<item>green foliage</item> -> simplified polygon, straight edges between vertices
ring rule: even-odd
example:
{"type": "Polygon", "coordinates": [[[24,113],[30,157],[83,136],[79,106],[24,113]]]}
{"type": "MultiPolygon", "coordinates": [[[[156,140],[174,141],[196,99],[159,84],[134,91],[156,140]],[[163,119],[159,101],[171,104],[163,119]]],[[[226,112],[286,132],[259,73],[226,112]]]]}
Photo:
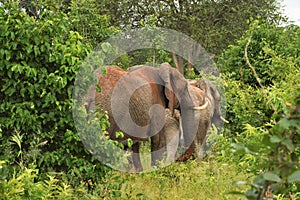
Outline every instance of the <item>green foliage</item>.
{"type": "Polygon", "coordinates": [[[227,108],[227,119],[231,122],[229,126],[230,132],[234,134],[238,132],[242,132],[244,124],[249,124],[253,126],[261,126],[266,123],[272,118],[278,120],[280,115],[275,114],[271,107],[271,103],[273,104],[277,113],[282,113],[286,114],[289,112],[288,105],[293,104],[298,90],[300,74],[299,51],[299,42],[295,42],[299,39],[300,29],[297,27],[276,27],[266,23],[261,23],[255,20],[250,29],[236,44],[229,47],[218,60],[219,69],[223,72],[222,76],[226,90],[227,108]],[[252,33],[252,39],[248,48],[248,55],[250,62],[254,67],[263,86],[269,98],[266,98],[253,73],[247,64],[244,56],[246,43],[248,42],[248,36],[252,33]]]}
{"type": "Polygon", "coordinates": [[[220,69],[223,73],[232,73],[231,79],[240,81],[248,85],[255,86],[259,86],[252,72],[247,64],[244,56],[246,43],[252,33],[252,39],[248,49],[248,55],[250,62],[254,67],[261,81],[264,86],[269,86],[287,79],[291,71],[295,70],[299,70],[299,66],[300,62],[299,58],[300,48],[299,44],[300,34],[300,28],[296,26],[279,27],[260,21],[253,21],[249,29],[240,40],[238,40],[236,45],[231,45],[222,55],[219,59],[220,69]]]}
{"type": "Polygon", "coordinates": [[[105,13],[111,16],[112,24],[123,29],[134,29],[144,27],[145,24],[155,25],[161,27],[169,28],[186,34],[201,44],[205,49],[211,53],[218,55],[230,44],[234,43],[234,40],[240,38],[244,31],[248,29],[247,19],[260,17],[272,23],[280,23],[283,17],[278,9],[280,6],[277,0],[260,0],[255,3],[242,1],[228,1],[222,0],[218,1],[204,0],[190,0],[174,2],[173,0],[167,0],[163,1],[155,0],[149,0],[141,1],[135,0],[131,1],[123,0],[112,1],[102,0],[99,6],[101,10],[105,13]]]}
{"type": "Polygon", "coordinates": [[[242,144],[233,144],[235,154],[242,156],[239,161],[246,163],[253,170],[260,170],[259,175],[256,176],[251,185],[250,183],[252,189],[247,192],[246,195],[249,199],[261,199],[265,197],[273,198],[273,195],[280,195],[284,197],[288,197],[292,195],[296,198],[299,197],[300,183],[300,143],[299,139],[300,133],[300,98],[298,98],[296,107],[292,111],[290,115],[283,118],[275,124],[269,124],[267,129],[262,129],[250,127],[245,132],[246,136],[242,144]],[[249,156],[253,162],[249,162],[249,156]],[[253,134],[256,139],[252,138],[253,134]]]}
{"type": "MultiPolygon", "coordinates": [[[[63,171],[67,172],[66,176],[70,179],[70,184],[78,184],[81,180],[94,179],[100,179],[102,173],[107,169],[101,165],[85,150],[78,134],[75,129],[72,114],[72,98],[73,86],[76,74],[83,60],[91,50],[91,45],[83,43],[84,39],[78,32],[72,31],[70,24],[70,18],[64,13],[58,10],[54,12],[50,9],[42,9],[38,17],[30,16],[20,8],[18,2],[7,1],[0,6],[1,35],[0,40],[0,121],[1,125],[0,144],[0,158],[13,166],[17,163],[26,166],[32,163],[40,169],[41,174],[50,171],[63,171]]],[[[12,178],[12,167],[5,178],[12,178]]]]}
{"type": "MultiPolygon", "coordinates": [[[[124,69],[137,65],[145,65],[157,67],[162,63],[167,62],[174,66],[172,62],[171,55],[171,53],[165,50],[163,50],[163,44],[165,45],[167,41],[167,40],[164,35],[156,34],[152,34],[151,37],[151,47],[153,48],[140,49],[130,52],[128,52],[117,59],[112,63],[124,69]]],[[[145,31],[153,32],[152,31],[160,32],[154,22],[156,22],[156,17],[151,15],[151,16],[147,17],[140,22],[141,23],[141,27],[145,31]]],[[[150,36],[149,35],[143,37],[145,37],[146,38],[150,36]]]]}
{"type": "Polygon", "coordinates": [[[256,125],[263,125],[263,123],[269,121],[271,114],[272,116],[272,111],[268,105],[266,100],[263,96],[262,92],[257,88],[255,88],[240,81],[232,80],[231,74],[227,75],[223,75],[222,79],[225,79],[224,84],[225,89],[226,87],[226,101],[227,105],[226,110],[226,119],[231,122],[226,126],[227,129],[225,133],[230,135],[234,135],[238,133],[243,132],[243,128],[245,124],[256,125]]]}
{"type": "MultiPolygon", "coordinates": [[[[149,173],[135,174],[124,173],[116,171],[110,171],[104,175],[101,183],[97,183],[89,181],[85,183],[81,182],[76,186],[71,185],[63,179],[61,175],[49,175],[42,180],[36,180],[39,175],[39,170],[33,167],[20,169],[10,180],[0,179],[0,191],[1,195],[0,199],[73,199],[157,199],[161,198],[168,199],[181,199],[186,198],[195,199],[195,195],[194,191],[198,191],[197,198],[202,199],[237,199],[235,195],[230,194],[230,190],[238,190],[243,191],[247,190],[248,186],[236,185],[231,184],[232,180],[247,179],[246,174],[238,173],[235,165],[219,164],[214,161],[210,161],[198,163],[194,161],[190,161],[186,163],[175,163],[160,171],[153,171],[149,173]],[[232,170],[227,170],[229,168],[232,170]]],[[[0,161],[0,173],[10,167],[4,161],[0,161]]]]}
{"type": "Polygon", "coordinates": [[[72,23],[72,30],[79,32],[85,39],[85,41],[95,47],[101,43],[101,42],[109,37],[113,34],[118,32],[117,28],[113,26],[109,26],[110,19],[110,15],[102,15],[101,8],[99,8],[97,1],[93,0],[79,0],[81,1],[75,0],[77,1],[71,1],[68,14],[72,23]]]}
{"type": "Polygon", "coordinates": [[[246,194],[248,199],[278,198],[287,199],[287,198],[296,199],[299,197],[299,160],[300,156],[299,147],[299,101],[300,93],[299,42],[300,28],[294,26],[278,27],[265,23],[254,21],[249,29],[241,39],[237,41],[237,45],[233,45],[228,48],[218,60],[218,64],[222,72],[223,83],[226,89],[227,109],[226,117],[230,122],[225,128],[223,135],[217,143],[219,151],[217,159],[221,162],[235,163],[239,166],[241,171],[246,171],[256,175],[252,183],[243,182],[237,182],[237,184],[248,184],[252,187],[246,194]],[[262,86],[258,82],[252,70],[246,62],[245,53],[245,47],[251,34],[252,38],[247,51],[250,63],[255,69],[262,86]],[[265,93],[261,90],[265,89],[265,93]]]}
{"type": "MultiPolygon", "coordinates": [[[[28,169],[26,168],[15,174],[14,173],[14,177],[9,180],[0,180],[0,187],[1,199],[5,200],[14,199],[47,199],[51,198],[64,199],[71,199],[75,192],[71,189],[69,185],[60,180],[56,179],[55,177],[49,176],[44,181],[40,181],[36,182],[35,180],[39,173],[37,169],[28,169]]],[[[0,165],[1,170],[8,167],[3,161],[0,165]]]]}
{"type": "Polygon", "coordinates": [[[159,171],[154,171],[137,175],[127,175],[130,177],[123,185],[121,193],[121,198],[124,199],[199,199],[239,199],[235,196],[228,193],[233,189],[244,191],[249,187],[245,186],[236,186],[231,184],[233,180],[238,180],[239,176],[246,178],[246,174],[240,173],[237,172],[237,168],[233,165],[219,164],[212,160],[204,161],[199,163],[194,161],[189,161],[186,163],[175,163],[162,169],[159,171]],[[194,193],[198,190],[197,194],[194,193]],[[228,170],[229,167],[232,170],[228,170]]]}
{"type": "MultiPolygon", "coordinates": [[[[128,174],[114,171],[100,164],[97,158],[104,162],[123,165],[128,155],[121,155],[116,151],[132,145],[132,140],[128,140],[123,143],[107,140],[108,119],[105,113],[88,116],[81,102],[72,101],[72,96],[84,95],[88,88],[96,79],[90,75],[95,68],[103,65],[105,55],[97,52],[90,53],[93,47],[118,30],[108,25],[110,16],[101,16],[110,8],[109,13],[119,9],[125,11],[120,17],[128,17],[127,13],[134,13],[144,2],[131,1],[124,4],[117,4],[105,1],[67,1],[59,2],[26,0],[24,1],[5,1],[0,7],[0,160],[0,199],[172,199],[195,198],[195,190],[199,199],[232,199],[232,194],[241,194],[245,192],[248,199],[276,198],[287,199],[299,198],[300,162],[299,132],[300,128],[299,101],[300,93],[299,44],[300,28],[295,26],[277,27],[272,23],[253,21],[250,28],[236,44],[230,46],[217,61],[222,72],[222,82],[226,89],[227,109],[227,118],[230,122],[224,129],[223,135],[219,137],[215,134],[207,141],[213,143],[218,139],[211,155],[201,162],[189,161],[185,163],[175,163],[159,171],[137,174],[128,174]],[[248,50],[249,62],[254,66],[267,94],[267,99],[244,58],[245,48],[250,35],[253,35],[248,50]],[[78,105],[78,114],[73,120],[72,111],[73,104],[78,105]],[[74,90],[74,81],[78,76],[82,78],[78,88],[74,90]],[[78,73],[81,63],[86,67],[78,73]],[[254,175],[253,182],[247,179],[254,175]],[[75,128],[74,120],[80,126],[75,128]],[[123,9],[131,5],[129,10],[123,9]],[[236,180],[236,185],[230,184],[236,180]],[[275,109],[270,106],[271,102],[275,109]]],[[[150,28],[166,23],[170,28],[176,22],[178,30],[183,30],[214,51],[221,51],[219,40],[226,46],[239,36],[248,25],[246,21],[240,26],[231,23],[228,28],[220,18],[225,20],[244,18],[243,13],[236,17],[237,12],[236,8],[246,8],[244,2],[222,7],[226,14],[216,15],[215,9],[209,10],[213,4],[207,2],[199,7],[193,4],[196,11],[205,17],[209,16],[215,19],[214,26],[208,26],[212,21],[204,21],[194,15],[186,15],[183,8],[176,16],[165,10],[161,14],[154,13],[155,1],[148,2],[154,7],[148,7],[150,15],[137,19],[132,18],[122,24],[137,22],[134,26],[150,28]],[[205,29],[200,27],[213,27],[214,31],[205,29]],[[232,30],[233,24],[237,29],[232,30]]],[[[172,62],[170,53],[162,50],[147,49],[133,52],[122,56],[115,62],[125,68],[136,64],[172,62]]],[[[113,50],[107,42],[99,46],[105,53],[113,50]]],[[[157,48],[164,39],[157,35],[155,43],[157,48]]],[[[198,77],[194,71],[189,71],[189,78],[194,79],[198,77]]],[[[261,18],[265,20],[269,16],[259,9],[258,14],[266,14],[261,18]]],[[[124,136],[121,132],[117,132],[115,137],[120,138],[124,136]]],[[[117,17],[112,15],[113,24],[117,24],[117,17]]],[[[272,11],[276,5],[265,4],[272,11]]],[[[273,20],[280,19],[279,15],[268,18],[273,20]]],[[[143,158],[142,161],[149,164],[150,158],[143,158]]],[[[179,3],[189,8],[188,1],[179,3]]],[[[244,15],[250,17],[252,8],[244,15]]]]}

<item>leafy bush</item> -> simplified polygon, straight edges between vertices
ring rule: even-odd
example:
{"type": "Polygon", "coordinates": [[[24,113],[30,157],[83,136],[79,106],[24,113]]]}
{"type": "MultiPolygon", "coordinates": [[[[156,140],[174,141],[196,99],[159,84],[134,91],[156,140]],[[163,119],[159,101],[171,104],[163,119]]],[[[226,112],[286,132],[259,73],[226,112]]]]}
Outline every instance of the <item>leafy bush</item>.
{"type": "MultiPolygon", "coordinates": [[[[277,27],[264,23],[254,21],[251,26],[250,30],[239,40],[235,46],[231,46],[223,54],[218,61],[219,66],[223,72],[222,76],[226,90],[227,106],[227,118],[230,122],[226,127],[224,131],[224,136],[220,138],[217,146],[219,153],[218,160],[222,162],[236,163],[242,171],[250,172],[256,176],[252,183],[247,183],[253,188],[246,193],[247,199],[280,198],[287,198],[296,199],[299,195],[299,160],[300,156],[299,147],[299,104],[300,90],[299,43],[293,39],[299,40],[300,31],[299,27],[277,27]],[[254,70],[250,68],[254,66],[254,70]]],[[[246,182],[237,182],[237,184],[243,184],[246,182]]]]}
{"type": "Polygon", "coordinates": [[[247,50],[250,63],[253,65],[263,85],[268,86],[272,85],[286,79],[289,73],[299,67],[300,62],[299,58],[300,50],[299,42],[300,36],[300,27],[296,26],[278,27],[265,22],[254,21],[241,39],[237,41],[237,45],[231,45],[222,55],[218,60],[221,72],[226,73],[232,73],[231,79],[235,80],[239,80],[244,83],[251,86],[259,86],[253,73],[247,64],[244,54],[245,54],[245,48],[251,34],[253,36],[247,50]]]}
{"type": "MultiPolygon", "coordinates": [[[[264,197],[273,198],[273,195],[279,195],[282,197],[289,197],[293,199],[299,197],[300,183],[300,127],[300,98],[297,99],[297,104],[289,116],[284,116],[277,124],[268,124],[268,129],[258,128],[249,126],[245,133],[246,135],[245,140],[240,143],[233,143],[234,153],[241,156],[240,162],[245,163],[252,169],[252,173],[259,171],[259,175],[256,176],[251,185],[252,189],[246,193],[248,199],[261,199],[264,197]],[[249,162],[249,157],[254,162],[249,162]]],[[[238,182],[239,184],[244,182],[238,182]]]]}
{"type": "MultiPolygon", "coordinates": [[[[62,175],[48,175],[42,180],[37,180],[40,175],[39,170],[32,166],[29,168],[23,168],[14,173],[12,178],[8,179],[3,179],[0,176],[0,188],[1,200],[20,199],[88,199],[97,199],[101,198],[101,193],[105,195],[104,190],[98,190],[98,194],[91,195],[88,189],[94,186],[90,181],[86,183],[82,181],[76,187],[72,187],[67,181],[62,178],[62,175]]],[[[0,161],[0,172],[6,171],[11,167],[4,162],[5,161],[0,161]]]]}
{"type": "MultiPolygon", "coordinates": [[[[71,29],[69,16],[59,10],[53,11],[46,4],[41,6],[49,9],[41,9],[38,17],[31,16],[19,7],[18,1],[6,1],[0,7],[0,20],[1,24],[0,31],[0,105],[0,126],[2,130],[0,137],[0,159],[12,165],[17,164],[25,166],[32,163],[37,166],[41,173],[52,171],[65,171],[72,184],[78,184],[81,180],[100,179],[106,168],[98,163],[84,148],[78,134],[75,129],[72,114],[72,96],[74,80],[77,72],[83,60],[91,50],[91,45],[83,43],[83,37],[71,29]]],[[[14,169],[10,167],[7,179],[11,178],[14,169]]]]}
{"type": "Polygon", "coordinates": [[[300,31],[299,27],[275,27],[266,23],[254,21],[249,31],[238,41],[236,45],[229,47],[218,60],[218,66],[223,73],[222,76],[226,90],[227,108],[227,114],[226,118],[231,122],[227,127],[227,134],[232,135],[243,131],[244,124],[249,124],[257,127],[262,126],[271,119],[279,120],[281,116],[280,114],[289,112],[287,105],[293,104],[296,88],[299,84],[299,43],[295,41],[299,39],[300,31]],[[257,76],[256,78],[246,61],[245,54],[245,48],[248,42],[247,52],[250,63],[255,69],[257,76]],[[258,84],[257,77],[260,81],[261,85],[258,84]],[[252,38],[249,44],[250,34],[252,38]]]}
{"type": "Polygon", "coordinates": [[[68,8],[71,9],[67,13],[70,19],[72,25],[71,29],[80,33],[84,37],[84,41],[90,44],[95,47],[104,40],[108,38],[113,34],[118,32],[117,28],[113,26],[109,26],[110,16],[106,15],[101,15],[101,9],[98,2],[94,0],[76,0],[71,2],[68,8]]]}

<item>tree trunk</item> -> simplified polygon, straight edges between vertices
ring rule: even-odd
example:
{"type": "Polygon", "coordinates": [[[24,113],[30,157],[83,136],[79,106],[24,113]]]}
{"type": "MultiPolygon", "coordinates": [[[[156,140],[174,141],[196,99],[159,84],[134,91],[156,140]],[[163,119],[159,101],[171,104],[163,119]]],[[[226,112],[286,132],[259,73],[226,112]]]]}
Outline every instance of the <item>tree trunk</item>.
{"type": "Polygon", "coordinates": [[[190,77],[192,75],[193,67],[192,63],[188,62],[186,74],[187,77],[190,77]]]}
{"type": "Polygon", "coordinates": [[[184,75],[184,59],[180,56],[178,56],[178,69],[180,73],[184,75]]]}
{"type": "Polygon", "coordinates": [[[182,74],[184,74],[184,59],[180,56],[175,55],[177,54],[172,53],[173,61],[177,70],[182,74]]]}

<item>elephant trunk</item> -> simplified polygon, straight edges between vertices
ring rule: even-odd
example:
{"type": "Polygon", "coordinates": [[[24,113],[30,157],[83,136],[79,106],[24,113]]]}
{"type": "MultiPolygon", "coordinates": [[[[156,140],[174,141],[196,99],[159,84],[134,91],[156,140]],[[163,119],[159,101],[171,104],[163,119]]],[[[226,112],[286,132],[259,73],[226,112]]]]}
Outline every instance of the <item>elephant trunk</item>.
{"type": "Polygon", "coordinates": [[[186,109],[188,110],[183,110],[181,111],[182,117],[182,125],[183,134],[184,142],[184,147],[187,148],[193,146],[193,142],[197,133],[198,125],[196,119],[195,121],[195,117],[194,110],[190,109],[186,109]]]}

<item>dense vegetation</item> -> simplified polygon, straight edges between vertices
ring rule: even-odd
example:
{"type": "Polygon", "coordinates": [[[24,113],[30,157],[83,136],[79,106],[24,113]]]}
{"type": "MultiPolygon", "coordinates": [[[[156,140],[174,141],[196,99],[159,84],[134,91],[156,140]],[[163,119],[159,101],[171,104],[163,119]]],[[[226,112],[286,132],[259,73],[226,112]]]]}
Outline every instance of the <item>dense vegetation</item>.
{"type": "MultiPolygon", "coordinates": [[[[234,199],[241,198],[256,199],[270,198],[285,199],[300,199],[300,35],[300,27],[293,25],[280,26],[279,22],[284,19],[278,11],[278,1],[259,1],[255,4],[235,1],[179,1],[177,6],[171,7],[172,1],[141,1],[150,6],[145,11],[140,1],[117,1],[113,3],[105,1],[68,1],[58,4],[48,1],[25,1],[1,1],[0,12],[0,185],[0,199],[184,199],[234,199]],[[201,162],[191,160],[186,163],[175,163],[161,170],[147,173],[133,174],[116,171],[100,163],[85,149],[75,128],[72,113],[72,95],[74,81],[81,63],[96,45],[113,34],[126,29],[140,28],[145,26],[163,26],[188,34],[196,40],[214,55],[226,92],[226,117],[230,123],[225,126],[221,134],[211,134],[219,138],[210,155],[201,162]]],[[[191,67],[187,62],[164,51],[142,50],[124,55],[115,62],[124,68],[137,64],[150,62],[155,52],[157,63],[167,61],[180,68],[180,64],[186,68],[191,67]]],[[[108,125],[104,120],[101,125],[103,129],[108,125]]],[[[199,76],[186,73],[186,75],[195,78],[199,76]]]]}

